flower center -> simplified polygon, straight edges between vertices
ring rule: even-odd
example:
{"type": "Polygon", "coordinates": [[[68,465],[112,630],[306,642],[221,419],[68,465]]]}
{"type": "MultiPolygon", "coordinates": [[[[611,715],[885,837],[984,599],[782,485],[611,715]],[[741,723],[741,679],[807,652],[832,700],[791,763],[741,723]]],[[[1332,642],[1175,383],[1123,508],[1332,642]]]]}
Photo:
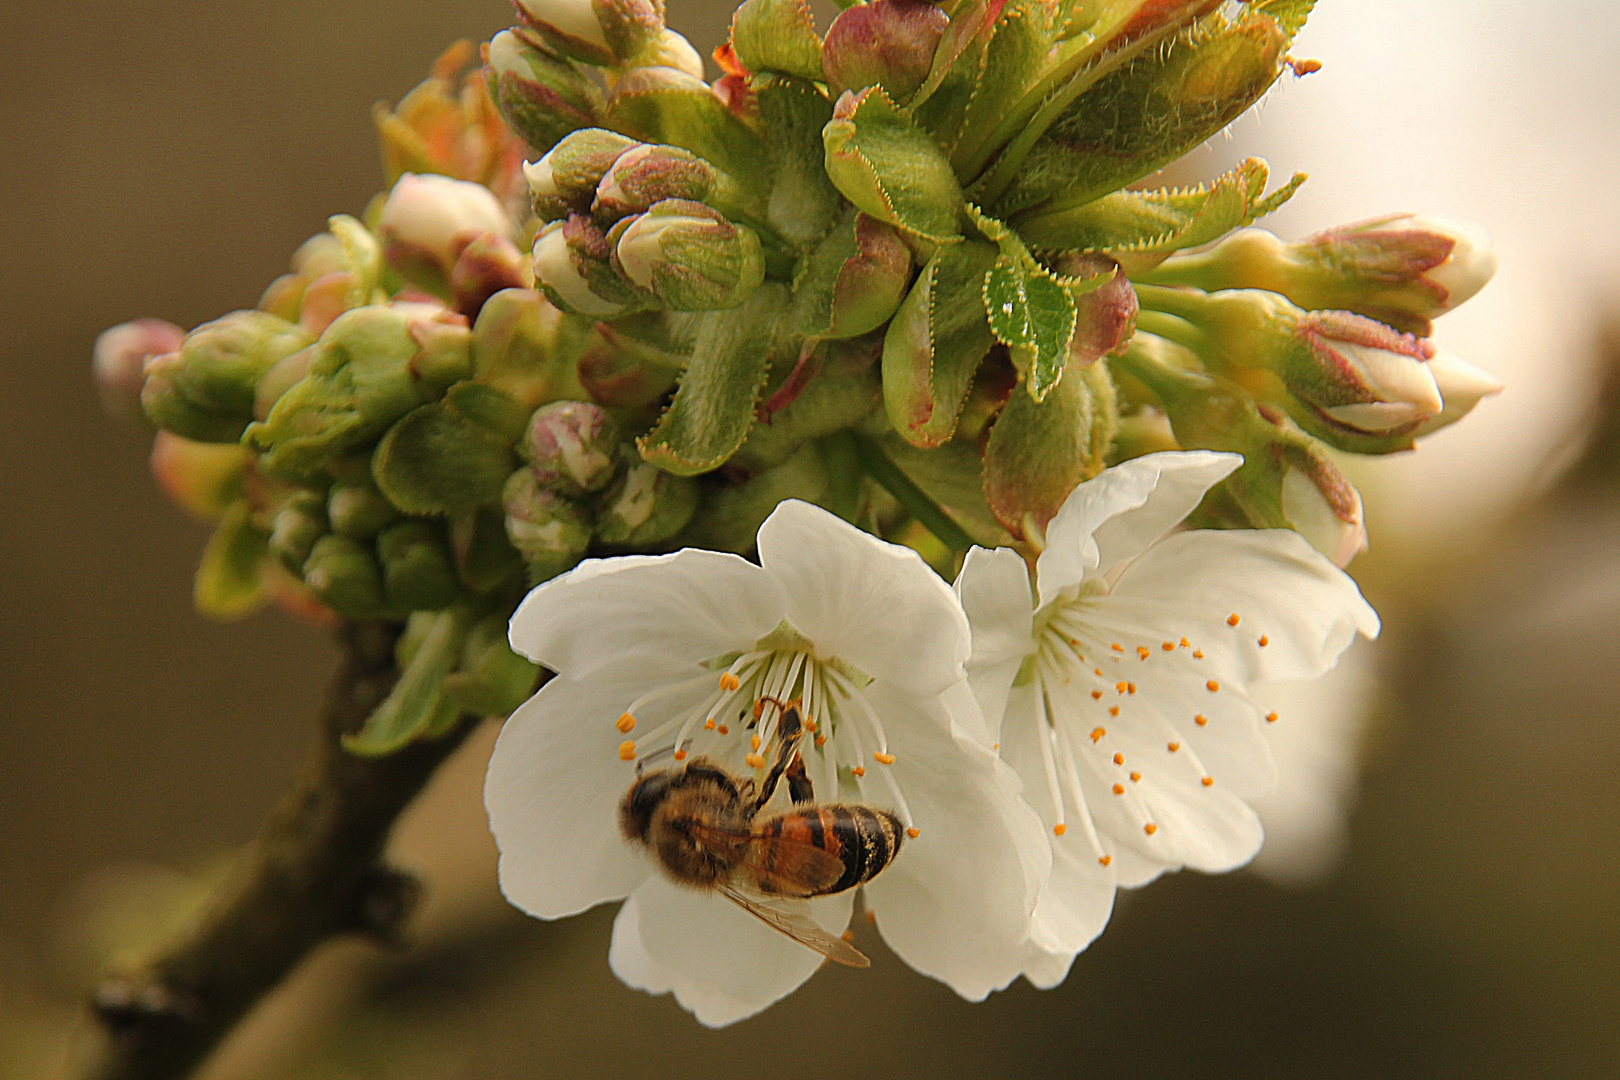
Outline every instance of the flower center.
{"type": "MultiPolygon", "coordinates": [[[[761,781],[789,745],[803,760],[804,772],[817,802],[836,802],[846,790],[859,801],[891,805],[915,836],[909,807],[890,767],[897,759],[890,751],[884,725],[864,692],[872,679],[840,658],[818,656],[811,642],[785,623],[747,650],[712,658],[700,675],[650,691],[629,704],[615,724],[627,736],[646,719],[650,727],[639,739],[627,739],[618,747],[621,760],[643,762],[668,752],[677,763],[702,755],[735,772],[750,772],[761,781]],[[797,710],[799,726],[782,724],[789,710],[797,710]]],[[[784,765],[792,766],[791,751],[784,765]]]]}

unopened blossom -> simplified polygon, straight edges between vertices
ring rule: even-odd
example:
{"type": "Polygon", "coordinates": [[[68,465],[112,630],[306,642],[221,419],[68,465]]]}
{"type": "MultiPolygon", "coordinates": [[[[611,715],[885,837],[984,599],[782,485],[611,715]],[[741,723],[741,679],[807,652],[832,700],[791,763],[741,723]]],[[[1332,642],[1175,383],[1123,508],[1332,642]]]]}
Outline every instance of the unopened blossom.
{"type": "Polygon", "coordinates": [[[390,261],[402,271],[431,283],[448,280],[457,260],[468,244],[488,232],[505,239],[512,229],[506,213],[496,196],[483,185],[439,175],[406,173],[397,181],[381,211],[377,231],[390,261]]]}
{"type": "MultiPolygon", "coordinates": [[[[817,802],[859,802],[894,811],[909,831],[897,858],[864,888],[865,901],[889,947],[914,967],[975,1000],[1018,977],[1032,907],[1050,858],[1036,817],[1018,797],[1019,779],[993,752],[963,668],[971,646],[967,621],[951,590],[911,550],[885,543],[808,504],[788,500],[759,529],[759,565],[730,554],[690,549],[667,555],[592,560],[531,592],[511,620],[512,647],[559,674],[509,719],[492,756],[485,800],[501,854],[500,887],[513,904],[544,919],[566,916],[603,902],[626,899],[615,923],[610,963],[625,983],[655,993],[670,992],[705,1025],[725,1025],[757,1012],[796,988],[820,966],[821,956],[761,923],[721,896],[678,885],[620,835],[615,809],[642,766],[666,767],[704,755],[735,774],[759,777],[775,753],[780,702],[797,701],[808,733],[800,747],[817,802]]],[[[852,891],[797,904],[835,934],[851,917],[852,891]]]]}
{"type": "Polygon", "coordinates": [[[1038,985],[1054,985],[1108,920],[1116,886],[1135,886],[1182,866],[1217,873],[1251,860],[1262,842],[1262,825],[1248,802],[1272,789],[1274,764],[1262,728],[1275,717],[1249,693],[1254,681],[1313,679],[1329,669],[1357,633],[1376,635],[1379,621],[1352,581],[1292,530],[1173,531],[1209,490],[1241,463],[1236,454],[1170,452],[1147,455],[1108,470],[1075,490],[1048,528],[1032,591],[1025,561],[1011,549],[972,549],[956,585],[974,630],[969,675],[1001,754],[1024,781],[1024,798],[1041,814],[1052,847],[1053,871],[1035,906],[1025,974],[1038,985]]]}

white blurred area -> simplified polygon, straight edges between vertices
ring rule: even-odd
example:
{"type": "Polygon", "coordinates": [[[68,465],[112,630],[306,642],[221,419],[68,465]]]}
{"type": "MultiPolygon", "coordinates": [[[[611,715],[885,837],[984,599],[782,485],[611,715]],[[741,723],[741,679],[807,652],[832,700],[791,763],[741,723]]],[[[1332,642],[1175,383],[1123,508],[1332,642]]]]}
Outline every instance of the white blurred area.
{"type": "Polygon", "coordinates": [[[1320,0],[1292,54],[1323,61],[1323,71],[1299,80],[1287,75],[1258,110],[1201,153],[1223,166],[1250,153],[1268,160],[1278,181],[1301,169],[1312,177],[1288,206],[1260,224],[1288,238],[1395,210],[1474,220],[1488,228],[1500,256],[1500,274],[1480,296],[1438,321],[1436,339],[1507,383],[1506,391],[1411,453],[1349,466],[1367,500],[1374,559],[1384,544],[1410,551],[1420,561],[1443,545],[1469,542],[1545,479],[1586,418],[1598,322],[1606,306],[1620,301],[1620,3],[1608,0],[1320,0]]]}

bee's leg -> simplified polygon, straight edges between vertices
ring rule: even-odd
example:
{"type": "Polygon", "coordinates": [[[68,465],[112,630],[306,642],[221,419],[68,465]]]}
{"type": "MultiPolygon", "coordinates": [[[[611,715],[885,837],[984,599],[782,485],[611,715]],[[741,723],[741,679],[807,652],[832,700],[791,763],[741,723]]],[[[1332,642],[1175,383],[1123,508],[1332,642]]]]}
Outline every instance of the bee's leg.
{"type": "Polygon", "coordinates": [[[801,754],[795,753],[792,763],[788,767],[784,774],[788,784],[791,799],[794,804],[801,804],[813,802],[815,797],[812,782],[809,777],[801,754]]]}
{"type": "Polygon", "coordinates": [[[779,782],[791,764],[798,756],[798,745],[804,732],[797,707],[791,704],[780,716],[777,727],[778,750],[776,758],[762,784],[759,793],[750,808],[750,812],[757,813],[773,796],[779,782]]]}

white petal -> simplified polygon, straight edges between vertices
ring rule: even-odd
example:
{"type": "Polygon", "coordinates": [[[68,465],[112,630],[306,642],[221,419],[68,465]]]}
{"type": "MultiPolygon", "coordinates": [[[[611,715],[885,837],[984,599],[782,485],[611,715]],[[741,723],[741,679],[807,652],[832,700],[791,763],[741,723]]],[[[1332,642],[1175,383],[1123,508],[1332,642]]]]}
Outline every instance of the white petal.
{"type": "Polygon", "coordinates": [[[1134,557],[1179,524],[1199,503],[1207,491],[1241,465],[1242,457],[1231,454],[1198,451],[1153,453],[1109,468],[1096,478],[1077,487],[1048,526],[1045,549],[1038,559],[1037,570],[1040,603],[1045,606],[1061,589],[1080,583],[1090,570],[1107,570],[1123,560],[1134,557]]]}
{"type": "Polygon", "coordinates": [[[686,548],[670,555],[592,559],[531,591],[512,617],[509,635],[513,649],[536,662],[577,679],[587,677],[608,664],[626,661],[673,669],[748,646],[780,623],[786,607],[781,589],[762,569],[733,554],[686,548]]]}
{"type": "MultiPolygon", "coordinates": [[[[989,749],[937,722],[907,724],[902,735],[890,726],[895,776],[909,804],[919,836],[906,841],[893,863],[866,887],[868,903],[889,946],[912,967],[942,981],[968,1000],[979,1000],[1010,983],[1022,970],[1022,945],[1028,936],[1030,912],[1050,867],[1050,851],[1036,814],[1019,798],[1020,781],[989,749]]],[[[921,706],[914,700],[874,684],[870,698],[886,717],[921,706]]],[[[880,790],[869,771],[863,790],[877,803],[880,790]]],[[[970,694],[961,683],[946,698],[970,694]]]]}
{"type": "Polygon", "coordinates": [[[1061,836],[1052,838],[1053,864],[1050,878],[1039,897],[1032,917],[1031,943],[1044,950],[1060,954],[1078,953],[1100,935],[1111,917],[1117,885],[1117,873],[1112,864],[1101,865],[1097,850],[1078,823],[1061,836]]]}
{"type": "Polygon", "coordinates": [[[971,646],[967,620],[951,588],[910,549],[879,540],[826,511],[797,499],[782,502],[758,530],[758,548],[762,566],[779,582],[785,593],[788,621],[814,643],[819,655],[840,657],[875,678],[918,694],[934,694],[959,680],[971,646]]]}
{"type": "Polygon", "coordinates": [[[617,831],[617,803],[634,777],[634,765],[618,759],[617,744],[623,737],[611,725],[626,701],[616,680],[581,682],[560,677],[553,680],[507,719],[490,759],[484,793],[491,829],[500,851],[499,878],[502,892],[512,904],[529,913],[547,919],[573,914],[599,903],[624,897],[648,876],[652,867],[617,831]]]}
{"type": "MultiPolygon", "coordinates": [[[[680,887],[659,876],[650,877],[627,902],[616,921],[610,959],[618,976],[630,985],[656,993],[673,991],[678,1002],[706,1026],[721,1027],[758,1013],[802,985],[822,964],[822,956],[770,927],[720,895],[680,887]]],[[[853,903],[853,891],[808,904],[809,915],[831,933],[838,934],[848,925],[853,903]]]]}
{"type": "Polygon", "coordinates": [[[1379,632],[1379,620],[1352,580],[1291,530],[1200,531],[1170,535],[1133,561],[1102,603],[1110,620],[1143,628],[1143,635],[1176,640],[1185,635],[1206,656],[1216,679],[1248,681],[1315,678],[1330,669],[1358,632],[1371,639],[1379,632]]]}
{"type": "Polygon", "coordinates": [[[1052,953],[1043,951],[1031,944],[1026,947],[1024,976],[1031,984],[1040,989],[1052,989],[1061,984],[1067,977],[1078,953],[1052,953]]]}
{"type": "Polygon", "coordinates": [[[1021,665],[1036,646],[1031,632],[1033,605],[1027,565],[1018,553],[1009,548],[990,550],[974,546],[968,553],[955,587],[968,618],[972,636],[972,653],[967,665],[969,682],[980,705],[992,744],[998,741],[1007,695],[1021,665]]]}

